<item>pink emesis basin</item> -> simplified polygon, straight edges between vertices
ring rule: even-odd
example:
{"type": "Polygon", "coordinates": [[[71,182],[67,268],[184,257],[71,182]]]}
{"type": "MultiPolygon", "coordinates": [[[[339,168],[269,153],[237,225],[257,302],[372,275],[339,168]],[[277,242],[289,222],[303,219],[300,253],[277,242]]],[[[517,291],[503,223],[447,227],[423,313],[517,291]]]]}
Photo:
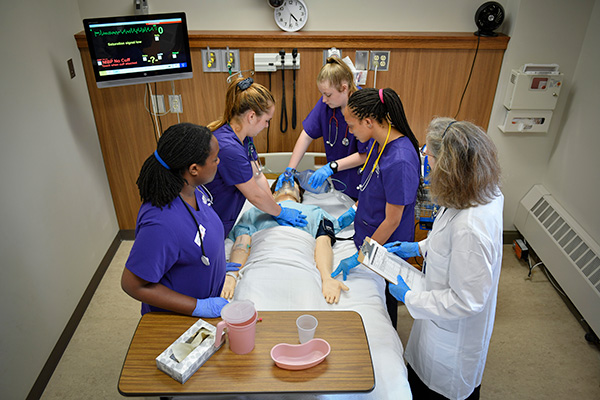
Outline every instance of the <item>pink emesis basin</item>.
{"type": "Polygon", "coordinates": [[[275,345],[271,351],[271,357],[277,366],[284,369],[293,370],[298,370],[310,368],[322,362],[328,355],[331,349],[329,343],[323,339],[315,338],[303,344],[294,345],[282,343],[275,345]]]}

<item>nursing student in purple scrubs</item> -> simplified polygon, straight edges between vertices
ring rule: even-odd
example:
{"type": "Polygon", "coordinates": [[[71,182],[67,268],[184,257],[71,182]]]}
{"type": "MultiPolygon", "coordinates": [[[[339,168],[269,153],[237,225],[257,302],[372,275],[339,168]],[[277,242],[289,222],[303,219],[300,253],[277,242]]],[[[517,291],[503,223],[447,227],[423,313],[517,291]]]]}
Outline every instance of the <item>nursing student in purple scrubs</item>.
{"type": "MultiPolygon", "coordinates": [[[[338,219],[342,228],[353,222],[355,231],[354,240],[357,250],[363,244],[364,238],[368,236],[381,244],[402,240],[414,241],[415,227],[414,210],[418,193],[422,187],[420,176],[421,166],[419,144],[410,127],[406,118],[401,100],[394,90],[369,88],[356,91],[349,99],[344,112],[345,119],[351,132],[363,143],[374,140],[361,171],[361,179],[356,210],[352,207],[338,219]]],[[[336,270],[331,274],[335,277],[342,271],[344,280],[351,269],[359,265],[358,251],[354,255],[341,261],[336,270]]],[[[394,328],[397,324],[397,302],[386,287],[386,303],[394,328]]]]}
{"type": "Polygon", "coordinates": [[[224,114],[222,118],[209,124],[208,128],[213,132],[219,143],[221,160],[214,180],[206,186],[214,198],[213,207],[221,219],[224,229],[223,240],[233,227],[246,199],[257,208],[270,215],[281,225],[294,226],[306,226],[306,216],[294,209],[282,207],[274,200],[267,180],[262,172],[253,140],[260,132],[267,128],[275,110],[274,96],[263,85],[253,82],[252,78],[238,78],[230,83],[227,90],[224,114]]]}
{"type": "Polygon", "coordinates": [[[351,70],[341,59],[335,57],[329,57],[317,76],[317,86],[322,96],[303,122],[303,130],[297,140],[286,171],[288,175],[283,174],[278,178],[277,191],[284,181],[288,181],[293,185],[293,180],[287,177],[292,175],[313,140],[323,138],[328,163],[316,171],[309,179],[309,184],[315,189],[321,186],[329,176],[344,183],[333,181],[335,188],[355,199],[359,198],[357,187],[361,181],[357,168],[365,162],[368,143],[359,142],[349,129],[342,111],[346,105],[350,96],[357,90],[351,70]]]}
{"type": "Polygon", "coordinates": [[[214,178],[219,162],[219,143],[208,128],[183,122],[172,126],[166,130],[159,140],[156,151],[146,159],[141,169],[137,182],[142,202],[136,223],[136,238],[122,274],[121,285],[124,291],[132,297],[142,302],[142,314],[152,311],[171,311],[187,315],[210,318],[219,317],[226,300],[220,297],[227,269],[223,238],[223,227],[203,186],[214,178]]]}

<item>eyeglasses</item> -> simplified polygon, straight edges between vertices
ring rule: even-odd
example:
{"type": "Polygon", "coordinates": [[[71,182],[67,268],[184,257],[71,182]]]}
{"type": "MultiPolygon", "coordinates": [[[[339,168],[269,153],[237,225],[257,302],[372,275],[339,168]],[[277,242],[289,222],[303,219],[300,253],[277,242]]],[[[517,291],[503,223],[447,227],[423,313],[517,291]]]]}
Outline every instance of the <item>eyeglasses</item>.
{"type": "Polygon", "coordinates": [[[436,158],[435,157],[435,156],[426,152],[426,145],[424,145],[420,150],[420,152],[421,156],[426,157],[428,156],[436,158]]]}

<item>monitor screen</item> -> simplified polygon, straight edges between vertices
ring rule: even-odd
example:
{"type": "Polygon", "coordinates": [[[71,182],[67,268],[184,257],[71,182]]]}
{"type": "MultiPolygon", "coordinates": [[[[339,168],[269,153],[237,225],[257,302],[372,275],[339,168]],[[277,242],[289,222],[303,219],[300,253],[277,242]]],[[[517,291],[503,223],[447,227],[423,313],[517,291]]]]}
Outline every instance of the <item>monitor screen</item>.
{"type": "Polygon", "coordinates": [[[141,15],[84,19],[84,27],[98,88],[192,78],[192,68],[185,12],[163,14],[141,15]]]}

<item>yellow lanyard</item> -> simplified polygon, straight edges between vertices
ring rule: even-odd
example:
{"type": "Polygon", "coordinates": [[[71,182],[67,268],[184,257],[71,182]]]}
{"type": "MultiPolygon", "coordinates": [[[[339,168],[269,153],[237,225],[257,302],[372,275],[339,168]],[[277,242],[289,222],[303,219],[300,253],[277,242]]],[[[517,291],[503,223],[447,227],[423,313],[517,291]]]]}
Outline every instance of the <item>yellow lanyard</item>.
{"type": "MultiPolygon", "coordinates": [[[[388,122],[388,131],[386,139],[382,148],[378,155],[373,167],[371,173],[377,168],[379,160],[388,142],[390,136],[391,130],[391,123],[388,122]]],[[[366,160],[364,164],[358,172],[362,173],[366,167],[373,149],[374,148],[374,144],[373,144],[369,152],[366,160]]]]}

